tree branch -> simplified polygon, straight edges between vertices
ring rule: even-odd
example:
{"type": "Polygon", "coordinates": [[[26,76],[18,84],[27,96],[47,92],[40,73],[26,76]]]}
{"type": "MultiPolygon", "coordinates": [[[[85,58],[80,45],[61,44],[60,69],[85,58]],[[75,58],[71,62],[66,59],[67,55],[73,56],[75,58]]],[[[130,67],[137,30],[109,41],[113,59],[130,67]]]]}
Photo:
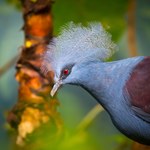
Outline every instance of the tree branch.
{"type": "Polygon", "coordinates": [[[77,130],[85,130],[90,124],[97,116],[97,115],[103,111],[104,111],[103,107],[100,105],[98,104],[89,111],[91,112],[88,112],[88,113],[82,120],[77,127],[77,130]]]}
{"type": "MultiPolygon", "coordinates": [[[[17,104],[13,107],[8,116],[8,121],[12,127],[16,129],[18,134],[17,135],[17,145],[24,145],[26,140],[28,136],[35,133],[40,130],[44,135],[46,131],[42,129],[43,125],[48,125],[49,134],[52,136],[56,136],[61,131],[62,127],[62,120],[59,113],[57,112],[57,108],[59,104],[57,98],[51,99],[49,93],[53,80],[51,74],[49,77],[49,81],[43,77],[39,69],[43,61],[41,57],[46,50],[47,45],[52,37],[53,27],[52,22],[52,18],[51,9],[53,1],[51,0],[21,0],[23,9],[23,14],[24,24],[23,28],[25,36],[24,46],[23,47],[22,52],[16,66],[17,71],[16,74],[16,79],[19,83],[19,87],[18,98],[17,104]]],[[[37,136],[33,143],[35,144],[39,137],[37,136]]]]}
{"type": "Polygon", "coordinates": [[[0,77],[12,67],[17,61],[19,57],[17,54],[16,57],[15,55],[12,59],[11,57],[11,60],[7,62],[4,66],[0,68],[0,77]]]}
{"type": "Polygon", "coordinates": [[[136,35],[136,0],[131,0],[129,1],[128,12],[128,43],[130,54],[130,56],[137,56],[138,54],[137,50],[136,35]]]}

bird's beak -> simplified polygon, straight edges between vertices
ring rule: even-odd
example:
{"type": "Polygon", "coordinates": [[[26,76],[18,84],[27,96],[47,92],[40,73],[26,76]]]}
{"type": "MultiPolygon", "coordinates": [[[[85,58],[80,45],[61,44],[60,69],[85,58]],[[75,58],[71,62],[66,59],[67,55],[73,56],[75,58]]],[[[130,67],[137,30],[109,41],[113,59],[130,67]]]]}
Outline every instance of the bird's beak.
{"type": "Polygon", "coordinates": [[[62,81],[60,80],[58,80],[54,85],[50,93],[51,96],[53,97],[59,88],[62,84],[62,81]]]}

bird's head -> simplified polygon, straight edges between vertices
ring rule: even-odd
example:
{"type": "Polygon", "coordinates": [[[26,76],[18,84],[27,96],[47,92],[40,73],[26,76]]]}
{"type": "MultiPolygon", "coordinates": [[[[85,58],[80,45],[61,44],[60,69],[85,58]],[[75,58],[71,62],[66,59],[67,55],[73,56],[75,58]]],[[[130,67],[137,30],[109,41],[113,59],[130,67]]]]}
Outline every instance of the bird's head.
{"type": "Polygon", "coordinates": [[[52,89],[51,94],[53,96],[61,85],[65,84],[69,84],[76,83],[80,76],[84,74],[83,70],[84,66],[83,64],[86,62],[97,60],[102,61],[111,56],[114,51],[115,49],[116,51],[116,46],[111,40],[111,35],[105,31],[105,30],[100,23],[91,23],[86,27],[85,27],[80,24],[75,25],[75,24],[71,22],[63,28],[60,34],[57,38],[53,38],[48,46],[48,49],[44,55],[43,63],[41,68],[44,73],[51,71],[55,72],[54,73],[54,78],[55,84],[52,89]]]}
{"type": "Polygon", "coordinates": [[[53,96],[59,88],[60,86],[61,88],[61,85],[73,82],[75,79],[75,73],[76,73],[74,65],[76,64],[69,64],[67,65],[61,68],[63,69],[59,70],[61,71],[55,72],[54,79],[55,83],[51,91],[51,96],[53,96]]]}

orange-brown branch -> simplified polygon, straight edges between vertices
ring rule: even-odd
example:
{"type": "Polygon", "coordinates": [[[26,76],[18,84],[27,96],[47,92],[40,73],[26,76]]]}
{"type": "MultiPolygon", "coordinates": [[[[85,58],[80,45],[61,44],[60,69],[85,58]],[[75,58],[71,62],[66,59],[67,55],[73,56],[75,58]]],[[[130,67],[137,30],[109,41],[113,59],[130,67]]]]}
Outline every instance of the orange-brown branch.
{"type": "Polygon", "coordinates": [[[135,142],[132,147],[132,150],[150,150],[150,146],[143,145],[135,142]]]}
{"type": "Polygon", "coordinates": [[[128,43],[130,55],[130,56],[134,57],[132,56],[137,56],[138,54],[137,49],[136,34],[136,0],[131,0],[129,1],[128,14],[128,43]]]}
{"type": "Polygon", "coordinates": [[[11,111],[8,116],[8,120],[11,125],[16,128],[18,132],[17,143],[19,144],[23,144],[24,140],[28,134],[31,134],[35,130],[39,128],[43,124],[51,122],[50,124],[54,124],[57,132],[61,130],[62,125],[62,121],[58,112],[57,111],[58,102],[57,99],[50,100],[49,91],[53,82],[50,74],[50,84],[40,72],[40,68],[42,61],[42,54],[46,51],[46,46],[49,42],[52,36],[52,19],[51,10],[52,0],[21,0],[23,9],[24,26],[23,28],[25,35],[25,40],[21,55],[18,61],[16,66],[17,70],[16,75],[16,79],[19,83],[19,88],[18,101],[11,111]]]}

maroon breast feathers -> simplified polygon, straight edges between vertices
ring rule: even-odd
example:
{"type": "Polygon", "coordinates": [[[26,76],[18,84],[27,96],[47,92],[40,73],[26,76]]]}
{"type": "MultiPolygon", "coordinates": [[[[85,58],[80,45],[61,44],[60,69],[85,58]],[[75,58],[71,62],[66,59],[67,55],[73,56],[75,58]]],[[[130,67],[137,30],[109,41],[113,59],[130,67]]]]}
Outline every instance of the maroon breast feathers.
{"type": "MultiPolygon", "coordinates": [[[[129,78],[125,86],[126,89],[129,96],[129,99],[132,107],[135,112],[140,116],[145,117],[143,118],[147,117],[149,118],[148,120],[150,121],[150,57],[145,57],[141,62],[136,65],[133,69],[129,78]]],[[[147,120],[147,119],[148,118],[144,119],[147,120]]]]}

